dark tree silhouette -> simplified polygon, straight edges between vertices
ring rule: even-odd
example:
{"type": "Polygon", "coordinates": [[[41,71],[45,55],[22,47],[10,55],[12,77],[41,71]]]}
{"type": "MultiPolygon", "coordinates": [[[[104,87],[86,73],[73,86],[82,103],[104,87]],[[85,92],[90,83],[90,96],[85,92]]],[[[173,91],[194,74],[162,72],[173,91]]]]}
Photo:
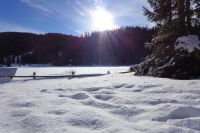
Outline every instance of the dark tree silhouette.
{"type": "MultiPolygon", "coordinates": [[[[79,37],[68,35],[54,33],[50,33],[42,35],[40,35],[29,33],[24,33],[10,32],[0,33],[0,60],[3,60],[4,57],[11,57],[16,58],[16,63],[21,64],[32,64],[34,63],[45,64],[49,63],[57,65],[128,65],[138,63],[144,59],[144,57],[150,53],[150,50],[145,49],[144,43],[151,40],[155,31],[156,30],[142,27],[123,27],[123,28],[101,32],[85,33],[83,36],[79,37]]],[[[4,63],[3,61],[0,62],[4,63]]]]}

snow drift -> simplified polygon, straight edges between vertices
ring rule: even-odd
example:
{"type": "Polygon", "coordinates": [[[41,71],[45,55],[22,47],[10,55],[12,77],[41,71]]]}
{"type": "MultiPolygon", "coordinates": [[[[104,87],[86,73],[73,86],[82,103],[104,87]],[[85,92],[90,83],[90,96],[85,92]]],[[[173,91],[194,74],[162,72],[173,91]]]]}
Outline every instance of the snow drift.
{"type": "MultiPolygon", "coordinates": [[[[68,79],[64,78],[58,79],[38,79],[34,80],[30,79],[22,79],[18,80],[14,79],[8,83],[0,84],[0,132],[27,133],[61,133],[65,132],[70,133],[149,133],[200,133],[200,80],[175,80],[169,79],[138,76],[133,76],[133,73],[122,74],[110,72],[111,74],[97,77],[79,78],[68,79]]],[[[104,69],[96,68],[96,72],[100,73],[104,73],[104,69]]],[[[80,71],[77,67],[76,71],[80,71]]],[[[31,68],[27,69],[31,71],[31,68]]],[[[18,75],[21,70],[19,70],[18,75]]]]}

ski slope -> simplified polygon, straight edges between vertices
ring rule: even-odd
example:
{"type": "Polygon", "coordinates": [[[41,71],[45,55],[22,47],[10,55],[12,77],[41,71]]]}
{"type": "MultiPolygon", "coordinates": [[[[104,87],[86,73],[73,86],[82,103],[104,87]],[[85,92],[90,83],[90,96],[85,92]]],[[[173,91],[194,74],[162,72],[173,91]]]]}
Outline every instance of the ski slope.
{"type": "MultiPolygon", "coordinates": [[[[76,74],[105,74],[108,70],[112,73],[104,76],[77,78],[50,78],[40,78],[35,80],[31,79],[15,79],[3,82],[1,78],[0,91],[0,133],[196,133],[200,132],[200,80],[175,80],[162,78],[158,78],[138,76],[134,76],[133,73],[121,74],[119,72],[127,71],[128,67],[75,67],[73,68],[21,68],[17,69],[15,75],[33,74],[34,70],[37,74],[56,75],[65,74],[72,70],[76,72],[76,74]]],[[[0,70],[0,74],[7,71],[9,74],[11,70],[0,70]]]]}

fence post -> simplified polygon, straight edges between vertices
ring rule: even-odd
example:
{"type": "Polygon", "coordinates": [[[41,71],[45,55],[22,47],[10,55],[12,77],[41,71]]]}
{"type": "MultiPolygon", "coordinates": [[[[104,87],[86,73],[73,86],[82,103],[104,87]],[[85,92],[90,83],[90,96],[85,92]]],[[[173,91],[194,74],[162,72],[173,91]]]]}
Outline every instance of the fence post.
{"type": "Polygon", "coordinates": [[[110,71],[107,71],[107,74],[110,74],[110,71]]]}
{"type": "Polygon", "coordinates": [[[33,72],[33,79],[36,79],[36,72],[33,72]]]}

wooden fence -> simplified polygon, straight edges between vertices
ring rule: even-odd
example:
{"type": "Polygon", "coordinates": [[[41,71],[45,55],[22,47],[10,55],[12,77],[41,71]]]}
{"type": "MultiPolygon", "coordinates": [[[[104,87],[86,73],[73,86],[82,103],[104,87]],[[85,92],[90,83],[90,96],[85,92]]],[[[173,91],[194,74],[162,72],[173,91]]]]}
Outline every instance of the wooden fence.
{"type": "Polygon", "coordinates": [[[91,77],[102,76],[106,74],[86,74],[84,75],[62,75],[56,76],[58,75],[52,76],[39,76],[35,75],[25,76],[12,76],[0,75],[0,78],[34,78],[32,79],[41,78],[78,78],[91,77]]]}

